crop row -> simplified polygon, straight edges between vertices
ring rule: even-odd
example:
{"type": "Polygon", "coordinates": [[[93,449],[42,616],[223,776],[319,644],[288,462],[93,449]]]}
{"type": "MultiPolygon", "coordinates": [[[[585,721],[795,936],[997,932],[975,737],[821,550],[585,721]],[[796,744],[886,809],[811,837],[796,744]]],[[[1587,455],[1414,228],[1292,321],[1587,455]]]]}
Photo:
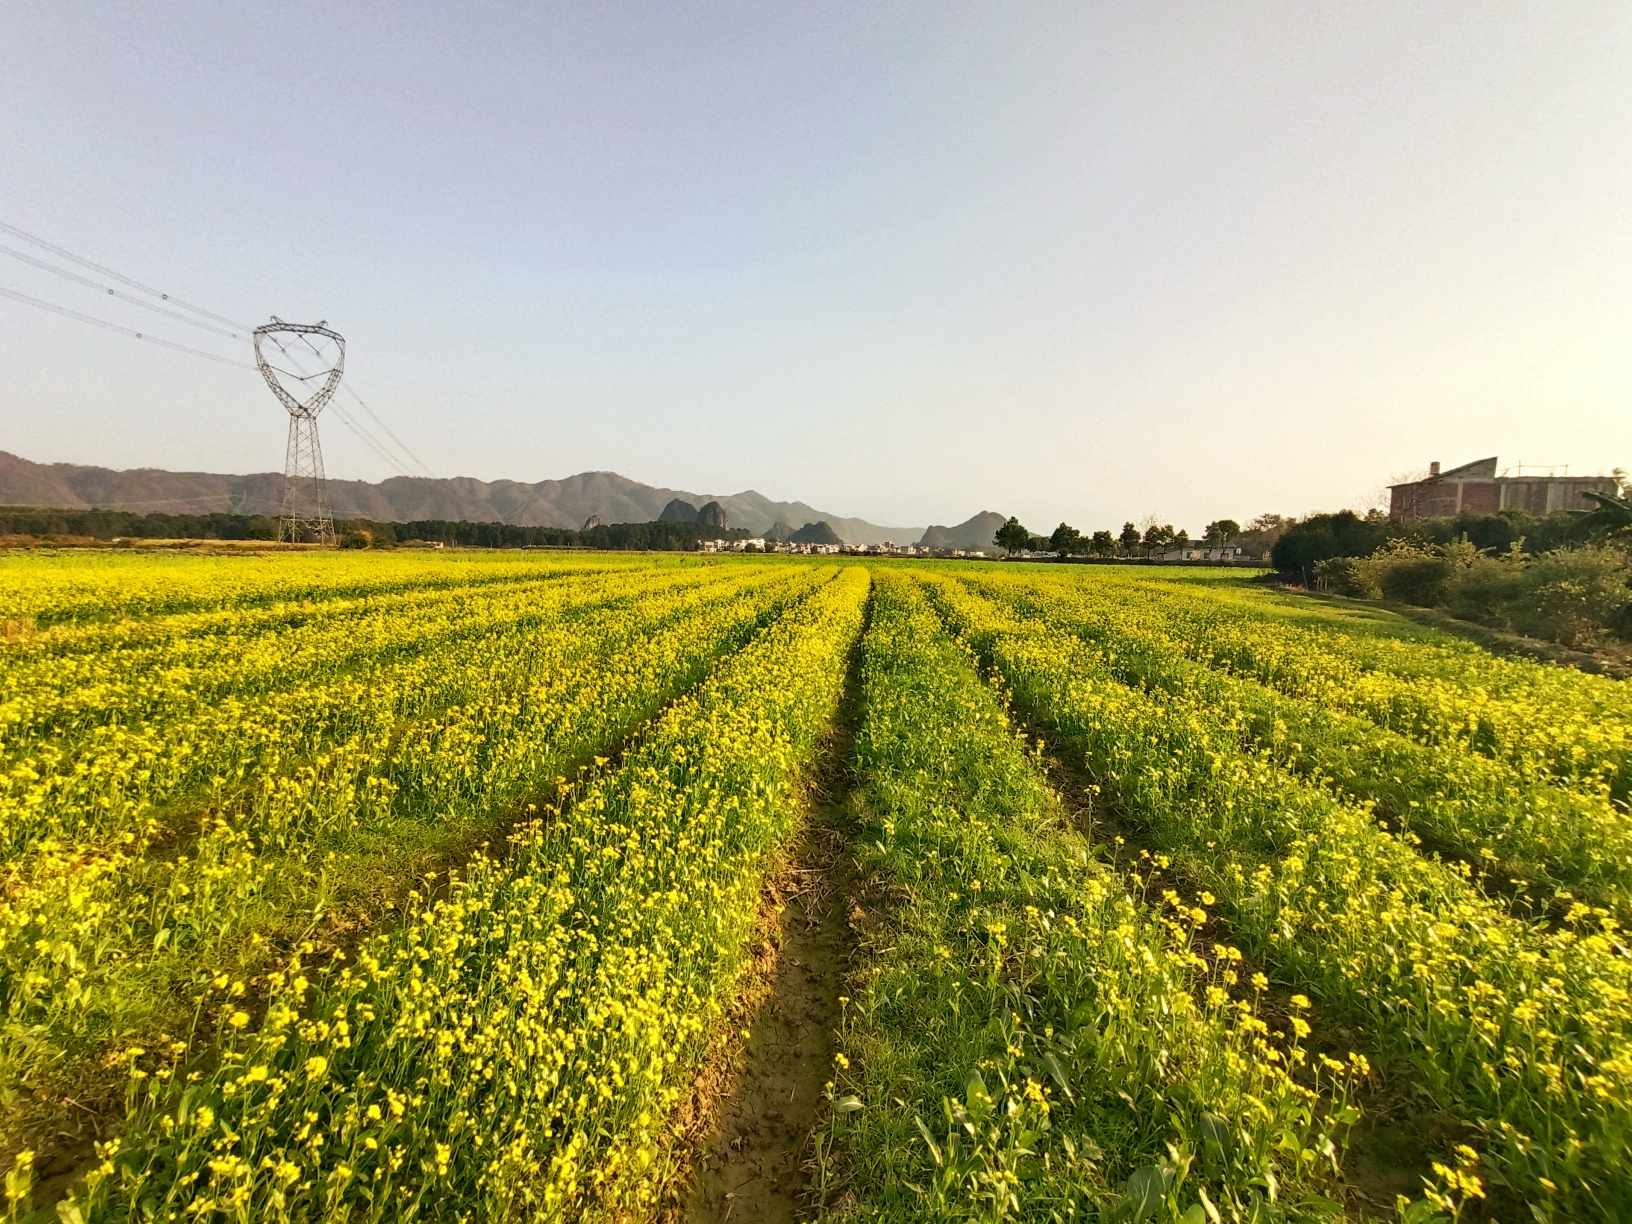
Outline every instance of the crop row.
{"type": "Polygon", "coordinates": [[[515,644],[567,631],[582,638],[577,626],[646,598],[716,584],[598,577],[452,593],[446,606],[393,608],[367,617],[319,615],[300,625],[223,637],[204,659],[176,658],[172,651],[115,652],[74,661],[10,656],[2,674],[9,698],[0,713],[10,723],[1,760],[0,799],[10,853],[54,828],[63,834],[123,828],[133,807],[170,802],[202,785],[230,787],[271,767],[269,756],[294,757],[332,739],[365,708],[400,686],[392,679],[417,669],[424,679],[411,687],[422,709],[434,709],[457,692],[451,677],[469,674],[494,643],[499,660],[519,652],[515,644]]]}
{"type": "Polygon", "coordinates": [[[201,703],[235,693],[274,691],[292,683],[411,657],[450,639],[481,635],[495,628],[488,615],[541,620],[587,602],[707,581],[709,576],[696,570],[675,569],[644,575],[558,572],[508,583],[407,590],[309,606],[284,604],[269,608],[233,608],[122,621],[117,626],[63,629],[9,644],[0,676],[0,726],[8,758],[42,735],[71,735],[104,723],[148,721],[173,702],[201,703]]]}
{"type": "Polygon", "coordinates": [[[83,1219],[429,1219],[584,1218],[648,1204],[665,1165],[667,1115],[688,1090],[690,1072],[721,1018],[742,965],[763,878],[797,819],[795,785],[838,701],[847,653],[860,627],[868,575],[852,568],[791,609],[654,723],[614,769],[512,833],[501,857],[478,855],[439,900],[419,902],[403,921],[322,970],[295,961],[265,980],[266,1000],[255,1018],[223,980],[216,1043],[200,1048],[132,1051],[131,1118],[69,1212],[83,1219]]]}
{"type": "Polygon", "coordinates": [[[1293,697],[1238,673],[1214,670],[1193,659],[1187,638],[1155,599],[1128,601],[1094,584],[994,580],[977,585],[1009,606],[1083,639],[1095,652],[1099,665],[1122,682],[1202,701],[1234,720],[1245,748],[1264,750],[1278,763],[1316,780],[1327,780],[1349,796],[1373,803],[1379,816],[1478,867],[1501,885],[1512,879],[1542,883],[1615,908],[1621,915],[1632,913],[1632,818],[1599,788],[1561,788],[1458,744],[1429,745],[1307,697],[1293,697]]]}
{"type": "Polygon", "coordinates": [[[1409,1067],[1437,1107],[1455,1114],[1477,1134],[1484,1178],[1527,1200],[1540,1219],[1624,1219],[1632,1208],[1632,969],[1615,920],[1578,905],[1558,929],[1514,919],[1446,865],[1426,859],[1374,823],[1368,811],[1286,773],[1267,754],[1244,751],[1230,713],[1181,694],[1151,693],[1123,684],[1082,639],[1021,619],[949,579],[933,580],[936,601],[958,630],[994,664],[1022,708],[1085,764],[1111,807],[1218,899],[1245,952],[1365,1034],[1377,1051],[1409,1067]]]}
{"type": "Polygon", "coordinates": [[[1343,1102],[1356,1063],[1308,1059],[1306,999],[1281,1019],[1265,1018],[1260,990],[1242,979],[1240,952],[1195,938],[1211,898],[1149,900],[1140,882],[1104,867],[1071,821],[966,649],[949,638],[915,586],[894,576],[880,578],[863,656],[856,764],[863,779],[858,842],[864,863],[891,891],[889,945],[862,973],[844,1034],[852,1067],[839,1078],[858,1092],[838,1133],[862,1216],[883,1220],[968,1219],[1080,1220],[1194,1211],[1232,1220],[1275,1218],[1287,1201],[1309,1207],[1335,1175],[1340,1133],[1356,1113],[1343,1102]]]}
{"type": "MultiPolygon", "coordinates": [[[[201,791],[226,792],[366,730],[433,714],[532,666],[547,666],[559,652],[590,647],[604,623],[616,629],[624,619],[619,611],[672,594],[764,584],[772,575],[740,574],[723,584],[591,579],[556,585],[544,592],[520,589],[465,594],[418,652],[368,651],[350,617],[308,635],[305,672],[288,680],[265,674],[282,654],[284,633],[264,634],[223,652],[206,667],[150,665],[58,697],[49,668],[25,664],[8,676],[20,690],[11,708],[34,707],[6,747],[6,774],[0,777],[0,844],[13,856],[44,837],[107,837],[141,825],[146,813],[201,791]],[[258,680],[235,686],[228,678],[240,665],[258,680]]],[[[402,619],[423,622],[415,607],[402,619]]]]}
{"type": "Polygon", "coordinates": [[[608,748],[686,688],[815,579],[808,575],[778,582],[739,581],[701,591],[672,591],[595,619],[473,642],[464,656],[385,672],[355,692],[352,719],[304,760],[281,758],[236,789],[208,795],[197,811],[157,813],[137,830],[96,842],[47,839],[17,868],[0,909],[0,995],[5,1023],[0,1051],[0,1082],[17,1094],[84,1078],[119,1034],[176,1030],[215,973],[245,976],[307,933],[375,921],[424,871],[434,871],[502,830],[520,803],[548,794],[581,762],[608,748]],[[427,690],[450,698],[428,707],[420,701],[427,690]]]}
{"type": "Polygon", "coordinates": [[[312,604],[406,590],[511,582],[556,572],[650,568],[651,562],[597,557],[503,553],[357,555],[328,552],[305,552],[268,556],[71,553],[10,555],[0,560],[0,619],[12,634],[91,622],[114,623],[128,617],[282,604],[312,604]]]}
{"type": "MultiPolygon", "coordinates": [[[[431,573],[421,585],[398,573],[394,582],[365,582],[359,590],[344,589],[345,571],[334,574],[339,590],[325,592],[315,587],[302,591],[298,598],[233,598],[230,590],[204,606],[129,610],[110,608],[104,616],[64,621],[26,631],[14,626],[7,638],[7,655],[15,659],[44,655],[66,658],[87,654],[128,654],[145,650],[174,653],[180,657],[206,650],[211,639],[284,630],[337,617],[418,604],[432,606],[448,598],[481,591],[586,579],[620,572],[606,565],[556,563],[522,567],[495,574],[431,573]]],[[[6,573],[5,565],[16,558],[0,558],[0,581],[24,576],[6,573]]],[[[669,572],[696,577],[695,567],[672,566],[669,572]]]]}
{"type": "MultiPolygon", "coordinates": [[[[1335,709],[1349,711],[1429,744],[1465,745],[1531,773],[1590,788],[1608,786],[1623,805],[1632,795],[1632,690],[1621,683],[1568,668],[1500,658],[1458,639],[1383,632],[1370,615],[1350,631],[1343,621],[1323,620],[1311,629],[1262,596],[1252,600],[1234,591],[1196,591],[1192,584],[1146,582],[1122,586],[1144,603],[1160,603],[1176,637],[1194,657],[1335,709]]],[[[1114,579],[1105,584],[1108,592],[1123,584],[1114,579]]]]}

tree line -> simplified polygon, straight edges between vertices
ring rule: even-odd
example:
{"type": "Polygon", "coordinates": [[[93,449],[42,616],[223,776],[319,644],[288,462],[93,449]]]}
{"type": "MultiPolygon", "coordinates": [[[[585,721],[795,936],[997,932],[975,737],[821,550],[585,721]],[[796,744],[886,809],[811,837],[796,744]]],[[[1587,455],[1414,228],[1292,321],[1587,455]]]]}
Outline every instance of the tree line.
{"type": "MultiPolygon", "coordinates": [[[[995,534],[993,543],[1013,554],[1020,551],[1053,552],[1063,556],[1154,557],[1174,548],[1184,547],[1192,543],[1187,530],[1152,522],[1142,530],[1131,521],[1125,522],[1119,534],[1104,529],[1087,534],[1062,521],[1049,536],[1034,534],[1012,515],[995,534]]],[[[1288,521],[1279,515],[1263,515],[1245,530],[1236,520],[1220,519],[1207,524],[1199,543],[1208,547],[1238,545],[1248,552],[1267,545],[1262,538],[1268,533],[1282,529],[1288,521]]]]}
{"type": "MultiPolygon", "coordinates": [[[[698,522],[655,522],[599,524],[583,529],[432,519],[398,522],[351,519],[336,521],[337,536],[342,547],[361,548],[420,543],[496,548],[539,547],[627,550],[693,551],[701,538],[746,538],[750,533],[740,529],[724,529],[698,522]]],[[[276,517],[222,513],[196,514],[141,513],[120,510],[0,507],[0,535],[66,542],[130,539],[182,539],[275,541],[279,532],[276,517]]]]}

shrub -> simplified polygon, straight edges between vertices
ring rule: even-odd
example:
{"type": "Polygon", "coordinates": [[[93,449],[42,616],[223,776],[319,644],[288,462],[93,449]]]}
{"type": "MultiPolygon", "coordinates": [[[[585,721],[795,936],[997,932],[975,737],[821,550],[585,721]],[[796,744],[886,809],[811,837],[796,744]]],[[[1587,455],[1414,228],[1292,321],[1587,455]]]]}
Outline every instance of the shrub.
{"type": "Polygon", "coordinates": [[[1604,544],[1547,553],[1535,559],[1523,572],[1522,594],[1512,610],[1513,625],[1522,632],[1556,640],[1567,646],[1599,642],[1620,622],[1632,601],[1628,553],[1616,545],[1604,544]]]}
{"type": "Polygon", "coordinates": [[[1316,563],[1313,567],[1314,586],[1324,593],[1367,598],[1378,598],[1377,592],[1368,588],[1362,577],[1363,559],[1351,557],[1333,557],[1316,563]]]}
{"type": "Polygon", "coordinates": [[[1410,602],[1384,588],[1398,588],[1403,584],[1394,576],[1397,571],[1426,563],[1439,563],[1441,559],[1439,550],[1408,539],[1394,539],[1386,542],[1369,556],[1350,558],[1337,558],[1327,565],[1335,575],[1344,568],[1339,564],[1346,559],[1349,563],[1344,577],[1350,589],[1346,592],[1362,598],[1377,599],[1387,598],[1410,602]]]}
{"type": "Polygon", "coordinates": [[[1445,595],[1446,608],[1456,617],[1493,624],[1505,628],[1511,627],[1511,607],[1521,597],[1529,557],[1524,553],[1522,537],[1509,542],[1507,553],[1497,556],[1485,552],[1465,538],[1445,546],[1442,553],[1451,565],[1445,595]]]}
{"type": "Polygon", "coordinates": [[[1384,597],[1393,601],[1421,607],[1435,607],[1445,604],[1451,575],[1451,566],[1443,557],[1428,556],[1419,558],[1401,558],[1384,570],[1381,576],[1380,585],[1384,597]]]}
{"type": "Polygon", "coordinates": [[[1367,557],[1329,557],[1310,566],[1317,587],[1331,593],[1444,609],[1454,616],[1574,646],[1598,643],[1613,636],[1632,638],[1632,562],[1625,547],[1611,543],[1529,554],[1523,537],[1511,540],[1505,553],[1493,555],[1465,537],[1437,546],[1404,539],[1392,539],[1367,557]]]}

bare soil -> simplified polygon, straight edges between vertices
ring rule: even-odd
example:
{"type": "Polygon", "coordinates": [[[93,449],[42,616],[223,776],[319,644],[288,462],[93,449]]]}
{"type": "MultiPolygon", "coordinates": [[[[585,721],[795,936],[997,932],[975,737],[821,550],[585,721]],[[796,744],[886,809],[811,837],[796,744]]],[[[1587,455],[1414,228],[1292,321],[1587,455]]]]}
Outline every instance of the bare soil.
{"type": "Polygon", "coordinates": [[[850,921],[852,872],[839,812],[830,804],[813,810],[793,865],[779,882],[780,909],[756,1007],[748,1024],[750,1035],[737,1049],[737,1068],[718,1098],[711,1129],[694,1146],[690,1191],[681,1210],[670,1217],[693,1224],[794,1221],[801,1216],[814,1162],[810,1136],[825,1115],[824,1085],[831,1079],[841,1013],[839,998],[856,944],[850,921]]]}
{"type": "Polygon", "coordinates": [[[815,1206],[811,1177],[818,1167],[812,1135],[827,1116],[826,1088],[833,1075],[845,987],[857,955],[860,929],[868,920],[858,900],[864,893],[850,845],[852,828],[851,796],[857,781],[849,765],[859,698],[859,641],[847,669],[846,689],[826,744],[811,774],[802,828],[788,852],[787,865],[769,880],[760,908],[754,960],[736,997],[725,1040],[717,1044],[696,1078],[692,1100],[678,1118],[680,1169],[660,1216],[661,1224],[781,1224],[803,1218],[815,1206]]]}

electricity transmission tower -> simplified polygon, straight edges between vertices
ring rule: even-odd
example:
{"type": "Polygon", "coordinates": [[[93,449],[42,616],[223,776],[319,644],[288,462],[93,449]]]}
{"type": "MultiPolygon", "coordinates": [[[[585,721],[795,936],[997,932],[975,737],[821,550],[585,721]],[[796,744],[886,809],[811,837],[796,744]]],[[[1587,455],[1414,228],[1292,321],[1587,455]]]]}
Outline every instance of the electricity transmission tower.
{"type": "Polygon", "coordinates": [[[284,486],[279,527],[279,541],[334,544],[335,532],[326,489],[324,469],[317,427],[317,416],[337,390],[344,368],[345,340],[322,321],[314,325],[285,323],[274,316],[271,322],[254,329],[253,342],[257,365],[265,381],[290,415],[284,486]],[[314,358],[319,367],[315,373],[304,373],[301,358],[314,358]],[[276,355],[268,355],[267,348],[277,349],[276,355]]]}

